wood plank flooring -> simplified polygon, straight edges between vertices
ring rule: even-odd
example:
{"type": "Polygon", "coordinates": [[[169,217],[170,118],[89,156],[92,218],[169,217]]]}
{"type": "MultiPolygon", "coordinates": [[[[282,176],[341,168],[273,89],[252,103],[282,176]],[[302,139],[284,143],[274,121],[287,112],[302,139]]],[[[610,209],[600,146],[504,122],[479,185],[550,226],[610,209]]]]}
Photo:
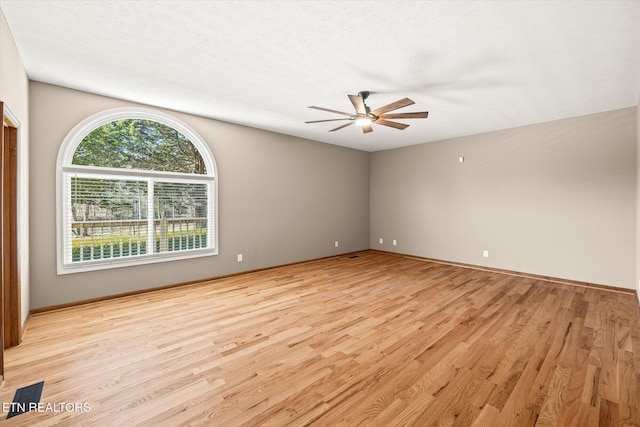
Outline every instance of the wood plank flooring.
{"type": "Polygon", "coordinates": [[[51,405],[49,411],[25,413],[5,421],[5,409],[0,421],[3,426],[287,426],[587,426],[640,426],[640,320],[635,295],[469,269],[367,250],[355,258],[341,256],[33,315],[22,344],[6,352],[6,382],[0,393],[0,402],[10,403],[17,388],[45,380],[42,403],[51,405]],[[61,403],[87,403],[90,410],[69,412],[61,403]]]}

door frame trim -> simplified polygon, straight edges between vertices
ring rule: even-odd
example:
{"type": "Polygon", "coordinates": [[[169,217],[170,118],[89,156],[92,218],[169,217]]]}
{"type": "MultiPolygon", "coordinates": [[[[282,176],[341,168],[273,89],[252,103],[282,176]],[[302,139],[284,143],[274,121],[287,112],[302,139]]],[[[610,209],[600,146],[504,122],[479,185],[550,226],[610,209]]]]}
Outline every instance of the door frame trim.
{"type": "MultiPolygon", "coordinates": [[[[21,282],[21,264],[20,260],[21,244],[19,237],[21,224],[20,217],[21,212],[19,200],[21,184],[19,177],[19,163],[21,155],[20,151],[21,127],[20,121],[17,118],[5,103],[2,110],[3,122],[3,136],[5,125],[15,129],[16,150],[15,157],[15,210],[12,215],[15,215],[15,254],[14,252],[15,261],[13,265],[16,271],[14,273],[16,278],[9,302],[6,293],[4,303],[14,308],[15,312],[9,313],[5,312],[4,315],[9,317],[9,331],[5,330],[5,341],[9,341],[10,345],[6,347],[19,345],[22,340],[23,331],[21,299],[22,295],[21,282]]],[[[10,250],[9,247],[3,250],[10,250]]]]}

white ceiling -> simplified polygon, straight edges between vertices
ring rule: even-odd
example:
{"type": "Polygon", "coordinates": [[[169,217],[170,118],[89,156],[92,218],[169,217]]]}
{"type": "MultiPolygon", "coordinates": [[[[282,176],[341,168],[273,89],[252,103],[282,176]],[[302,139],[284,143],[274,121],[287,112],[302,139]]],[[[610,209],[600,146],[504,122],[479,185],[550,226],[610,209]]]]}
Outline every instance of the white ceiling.
{"type": "Polygon", "coordinates": [[[62,1],[0,0],[0,4],[31,79],[366,151],[375,151],[638,105],[640,90],[640,1],[430,2],[416,1],[62,1]],[[341,122],[305,124],[308,120],[333,119],[341,116],[306,108],[313,105],[349,112],[354,110],[346,95],[365,90],[374,92],[366,102],[373,109],[407,96],[417,103],[394,112],[430,111],[429,119],[397,120],[411,125],[401,130],[374,125],[374,132],[365,135],[356,125],[328,133],[341,122]]]}

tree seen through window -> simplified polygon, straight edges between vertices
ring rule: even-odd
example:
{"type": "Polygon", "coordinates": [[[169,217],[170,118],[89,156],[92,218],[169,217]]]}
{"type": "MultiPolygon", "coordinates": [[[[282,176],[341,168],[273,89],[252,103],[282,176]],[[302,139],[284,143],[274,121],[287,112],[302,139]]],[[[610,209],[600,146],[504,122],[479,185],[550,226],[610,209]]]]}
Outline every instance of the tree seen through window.
{"type": "Polygon", "coordinates": [[[115,168],[149,170],[198,174],[206,174],[205,164],[199,152],[189,139],[175,129],[164,124],[150,120],[136,119],[124,119],[110,122],[103,125],[90,132],[81,142],[76,149],[72,161],[73,165],[80,165],[115,168]]]}

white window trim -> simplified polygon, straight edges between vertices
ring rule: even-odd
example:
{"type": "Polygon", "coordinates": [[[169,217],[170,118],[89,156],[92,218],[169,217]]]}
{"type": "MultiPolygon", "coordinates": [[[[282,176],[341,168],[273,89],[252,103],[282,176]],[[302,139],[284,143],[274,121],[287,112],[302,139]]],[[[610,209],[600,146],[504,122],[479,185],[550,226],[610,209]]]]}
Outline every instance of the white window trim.
{"type": "MultiPolygon", "coordinates": [[[[95,114],[78,123],[65,137],[58,153],[56,168],[56,189],[57,275],[122,267],[216,255],[218,254],[218,178],[216,162],[208,146],[200,136],[188,125],[172,116],[159,111],[146,108],[125,107],[107,110],[95,114]],[[64,206],[64,174],[90,172],[114,176],[121,175],[131,175],[126,172],[119,173],[117,169],[72,165],[72,160],[76,149],[86,135],[106,123],[123,119],[144,119],[158,122],[174,128],[189,139],[200,153],[206,167],[206,174],[198,178],[210,180],[209,200],[213,203],[213,209],[210,211],[212,218],[208,218],[208,225],[213,231],[212,247],[204,249],[183,252],[155,254],[105,260],[87,261],[72,265],[65,263],[64,245],[65,241],[64,206]]],[[[148,171],[136,171],[136,176],[150,179],[161,176],[176,182],[189,182],[190,174],[148,171]]]]}

